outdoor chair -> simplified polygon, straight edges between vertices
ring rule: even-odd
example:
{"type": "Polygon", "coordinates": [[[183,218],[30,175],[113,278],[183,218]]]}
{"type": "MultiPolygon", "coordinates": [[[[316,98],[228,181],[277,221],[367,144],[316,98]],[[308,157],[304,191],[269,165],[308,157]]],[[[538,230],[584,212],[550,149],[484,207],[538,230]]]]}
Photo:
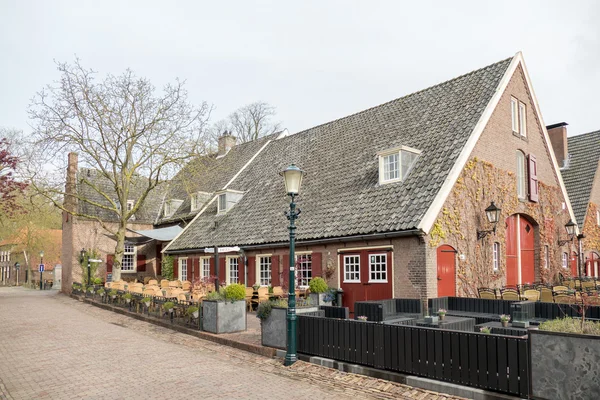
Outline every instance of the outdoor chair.
{"type": "Polygon", "coordinates": [[[151,288],[147,288],[143,290],[142,293],[145,296],[154,296],[155,291],[151,288]]]}
{"type": "Polygon", "coordinates": [[[566,284],[569,289],[574,290],[575,288],[575,280],[571,279],[569,280],[561,282],[564,284],[562,285],[566,284]]]}
{"type": "Polygon", "coordinates": [[[169,284],[169,288],[181,288],[182,285],[180,280],[176,280],[174,281],[170,281],[169,284]]]}
{"type": "Polygon", "coordinates": [[[162,297],[163,295],[162,291],[159,287],[155,286],[151,288],[154,292],[154,296],[157,296],[162,297]]]}
{"type": "Polygon", "coordinates": [[[185,291],[190,291],[192,285],[191,282],[186,280],[182,282],[182,289],[185,291]]]}
{"type": "MultiPolygon", "coordinates": [[[[150,284],[148,283],[152,280],[151,277],[147,276],[143,277],[143,281],[142,279],[143,284],[150,284]]],[[[137,283],[137,280],[136,281],[137,283]]]]}
{"type": "Polygon", "coordinates": [[[518,292],[516,289],[508,288],[501,290],[501,298],[504,300],[520,300],[518,292]]]}
{"type": "Polygon", "coordinates": [[[575,302],[576,300],[574,295],[572,295],[565,293],[554,293],[553,295],[555,304],[556,303],[560,303],[571,304],[575,302]]]}
{"type": "Polygon", "coordinates": [[[250,311],[252,310],[252,299],[254,291],[255,290],[251,287],[246,287],[245,290],[245,297],[247,310],[250,311]]]}
{"type": "Polygon", "coordinates": [[[540,296],[540,301],[544,302],[548,302],[550,303],[554,302],[552,290],[550,288],[546,287],[541,287],[539,288],[540,296]]]}
{"type": "Polygon", "coordinates": [[[203,292],[201,291],[197,291],[191,294],[191,301],[193,302],[200,303],[206,296],[207,295],[203,292]]]}
{"type": "Polygon", "coordinates": [[[272,296],[281,298],[285,296],[285,294],[282,287],[280,286],[275,286],[274,288],[273,286],[273,291],[272,296]]]}
{"type": "Polygon", "coordinates": [[[523,299],[530,301],[538,301],[540,297],[540,291],[533,289],[529,289],[524,291],[523,296],[522,294],[523,299]]]}
{"type": "Polygon", "coordinates": [[[258,298],[252,299],[251,300],[251,305],[258,304],[269,299],[268,294],[268,288],[266,287],[260,287],[258,290],[258,298]]]}
{"type": "Polygon", "coordinates": [[[155,286],[153,285],[158,285],[158,281],[155,279],[151,279],[146,283],[144,284],[155,286]]]}
{"type": "Polygon", "coordinates": [[[165,289],[169,287],[169,281],[165,279],[162,279],[160,283],[160,287],[161,289],[165,289]]]}
{"type": "Polygon", "coordinates": [[[561,285],[556,285],[558,286],[553,286],[552,290],[555,292],[566,291],[570,290],[569,289],[567,286],[561,285]]]}
{"type": "Polygon", "coordinates": [[[188,299],[185,293],[182,292],[177,295],[177,300],[180,301],[188,301],[188,299]]]}
{"type": "Polygon", "coordinates": [[[581,287],[582,291],[587,291],[592,289],[596,289],[596,285],[594,280],[588,280],[590,281],[585,281],[581,282],[581,287]]]}
{"type": "Polygon", "coordinates": [[[484,299],[496,299],[495,289],[485,288],[479,288],[478,290],[479,294],[479,298],[484,299]]]}

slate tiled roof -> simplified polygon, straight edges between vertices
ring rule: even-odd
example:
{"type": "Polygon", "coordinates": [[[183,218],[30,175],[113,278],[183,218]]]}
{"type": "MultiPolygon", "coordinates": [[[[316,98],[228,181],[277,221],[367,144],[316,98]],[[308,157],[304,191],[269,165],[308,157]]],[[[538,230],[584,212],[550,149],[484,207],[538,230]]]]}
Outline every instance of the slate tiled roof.
{"type": "MultiPolygon", "coordinates": [[[[114,189],[114,185],[97,170],[85,168],[81,168],[78,172],[77,181],[77,190],[80,197],[87,199],[96,203],[109,206],[110,204],[101,194],[83,181],[83,178],[99,188],[104,194],[112,194],[113,201],[117,199],[117,195],[114,189]]],[[[143,205],[136,213],[134,223],[140,223],[153,224],[157,218],[161,205],[163,193],[166,188],[165,184],[160,184],[149,193],[143,205]]],[[[110,222],[114,222],[118,221],[117,215],[113,212],[93,205],[80,200],[78,203],[78,212],[99,218],[103,221],[110,222]]],[[[130,194],[129,199],[137,202],[147,184],[146,178],[140,176],[139,180],[133,180],[133,184],[130,190],[130,194]]]]}
{"type": "Polygon", "coordinates": [[[268,141],[276,138],[281,133],[278,132],[256,140],[234,146],[225,156],[218,158],[214,155],[199,157],[189,162],[173,179],[169,184],[169,189],[166,195],[166,199],[178,199],[184,201],[172,216],[159,221],[159,225],[189,220],[195,216],[200,209],[191,211],[191,201],[190,194],[200,191],[209,193],[213,193],[223,188],[240,170],[268,141]]]}
{"type": "Polygon", "coordinates": [[[409,230],[416,228],[431,204],[494,93],[512,59],[508,59],[446,82],[358,113],[307,130],[273,142],[261,154],[233,183],[229,188],[245,191],[243,198],[224,215],[216,215],[216,201],[169,245],[168,250],[196,249],[211,246],[226,246],[276,243],[288,241],[287,222],[282,212],[288,208],[289,200],[284,192],[283,180],[278,173],[291,163],[295,163],[307,172],[297,201],[302,213],[297,223],[297,238],[304,240],[409,230]],[[378,185],[378,152],[403,145],[418,149],[422,152],[405,182],[378,185]]]}
{"type": "Polygon", "coordinates": [[[593,132],[579,135],[568,138],[568,153],[570,156],[569,168],[561,170],[564,183],[579,227],[582,229],[587,209],[596,172],[600,158],[600,131],[593,132]]]}

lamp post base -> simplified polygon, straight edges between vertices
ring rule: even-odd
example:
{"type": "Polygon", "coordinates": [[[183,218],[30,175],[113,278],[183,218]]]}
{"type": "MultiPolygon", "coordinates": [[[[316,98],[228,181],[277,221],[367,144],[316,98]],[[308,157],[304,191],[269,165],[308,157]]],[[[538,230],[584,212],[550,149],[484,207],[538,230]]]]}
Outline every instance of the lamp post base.
{"type": "Polygon", "coordinates": [[[291,354],[286,354],[286,356],[284,360],[284,366],[290,366],[294,364],[297,360],[297,356],[295,354],[289,355],[291,354]]]}

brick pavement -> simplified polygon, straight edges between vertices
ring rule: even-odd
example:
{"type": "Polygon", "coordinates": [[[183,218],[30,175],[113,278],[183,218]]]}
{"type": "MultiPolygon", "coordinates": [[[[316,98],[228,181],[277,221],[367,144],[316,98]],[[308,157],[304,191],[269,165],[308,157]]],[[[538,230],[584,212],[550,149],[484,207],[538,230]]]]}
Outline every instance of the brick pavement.
{"type": "Polygon", "coordinates": [[[337,399],[354,398],[403,398],[429,400],[453,399],[454,397],[434,393],[391,382],[338,371],[298,361],[292,368],[283,367],[279,361],[217,344],[88,305],[51,291],[42,292],[18,288],[0,288],[0,399],[92,399],[99,398],[122,399],[153,399],[197,397],[258,399],[268,397],[292,399],[302,399],[314,396],[333,396],[337,399]]]}

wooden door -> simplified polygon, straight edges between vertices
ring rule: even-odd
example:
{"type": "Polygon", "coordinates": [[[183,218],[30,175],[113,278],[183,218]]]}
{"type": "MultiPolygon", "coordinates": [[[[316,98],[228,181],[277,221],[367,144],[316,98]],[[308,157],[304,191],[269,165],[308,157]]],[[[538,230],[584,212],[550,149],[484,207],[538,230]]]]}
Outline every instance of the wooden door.
{"type": "Polygon", "coordinates": [[[348,307],[352,314],[354,311],[354,302],[359,301],[376,300],[389,299],[393,297],[392,288],[392,262],[393,252],[388,249],[368,249],[358,251],[339,254],[339,260],[341,279],[341,287],[344,291],[343,298],[343,306],[348,307]]]}
{"type": "Polygon", "coordinates": [[[527,283],[532,284],[535,280],[535,231],[533,226],[527,219],[522,216],[518,216],[519,226],[521,265],[521,283],[527,283]]]}
{"type": "Polygon", "coordinates": [[[571,257],[570,262],[571,276],[578,276],[577,259],[577,253],[573,251],[571,257]]]}
{"type": "Polygon", "coordinates": [[[518,223],[516,214],[506,218],[506,286],[516,286],[518,282],[518,223]]]}
{"type": "Polygon", "coordinates": [[[455,260],[456,250],[448,245],[443,245],[437,248],[437,273],[438,293],[438,297],[449,296],[456,296],[456,281],[455,260]]]}

